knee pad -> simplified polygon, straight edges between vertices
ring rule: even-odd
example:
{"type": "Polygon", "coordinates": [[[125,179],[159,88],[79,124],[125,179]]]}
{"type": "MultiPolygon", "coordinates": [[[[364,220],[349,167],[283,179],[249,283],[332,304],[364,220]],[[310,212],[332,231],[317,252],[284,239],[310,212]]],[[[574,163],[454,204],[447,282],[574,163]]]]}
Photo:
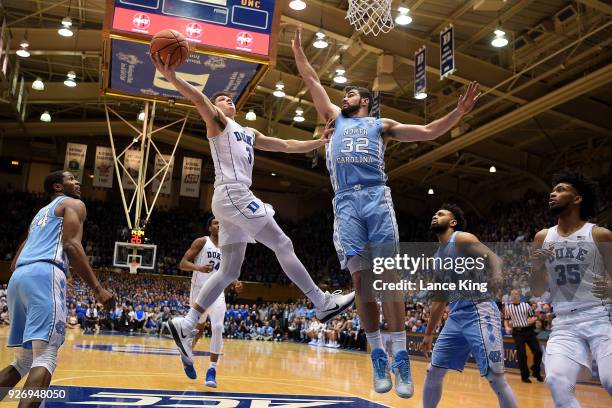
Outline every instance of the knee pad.
{"type": "Polygon", "coordinates": [[[495,373],[492,371],[490,369],[486,376],[486,378],[489,382],[494,391],[499,393],[500,392],[507,386],[507,381],[506,383],[505,375],[502,373],[495,373]]]}
{"type": "Polygon", "coordinates": [[[58,347],[54,346],[42,341],[32,341],[33,345],[32,349],[33,355],[32,367],[42,367],[46,368],[49,373],[53,374],[57,364],[58,347]]]}
{"type": "Polygon", "coordinates": [[[26,349],[21,347],[16,350],[15,355],[15,360],[11,364],[18,372],[22,378],[28,373],[32,365],[33,357],[32,349],[26,349]]]}
{"type": "Polygon", "coordinates": [[[224,328],[223,324],[216,324],[212,326],[212,330],[214,333],[218,333],[223,334],[224,330],[224,328]]]}
{"type": "Polygon", "coordinates": [[[447,369],[439,367],[433,366],[430,363],[427,368],[426,381],[432,383],[440,384],[442,383],[447,371],[447,369]]]}
{"type": "Polygon", "coordinates": [[[278,237],[277,247],[276,251],[280,251],[283,253],[289,253],[294,252],[294,248],[291,239],[285,234],[283,234],[278,237]]]}
{"type": "Polygon", "coordinates": [[[575,392],[575,384],[573,384],[566,378],[562,375],[555,374],[551,373],[547,373],[545,381],[557,406],[562,406],[569,403],[573,400],[575,392]]]}

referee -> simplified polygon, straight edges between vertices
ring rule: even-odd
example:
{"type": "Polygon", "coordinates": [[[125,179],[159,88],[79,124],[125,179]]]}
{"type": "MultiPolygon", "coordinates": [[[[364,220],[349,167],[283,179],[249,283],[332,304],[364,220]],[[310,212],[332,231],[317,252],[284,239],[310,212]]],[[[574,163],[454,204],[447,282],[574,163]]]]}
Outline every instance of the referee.
{"type": "Polygon", "coordinates": [[[533,355],[533,365],[531,369],[533,376],[538,381],[542,383],[543,379],[540,373],[540,367],[542,359],[542,352],[534,330],[534,326],[536,319],[530,305],[525,302],[520,302],[519,290],[511,290],[511,303],[508,303],[505,308],[505,324],[507,332],[511,332],[514,340],[519,362],[522,382],[531,383],[529,376],[529,370],[527,364],[527,358],[525,345],[528,345],[533,355]]]}

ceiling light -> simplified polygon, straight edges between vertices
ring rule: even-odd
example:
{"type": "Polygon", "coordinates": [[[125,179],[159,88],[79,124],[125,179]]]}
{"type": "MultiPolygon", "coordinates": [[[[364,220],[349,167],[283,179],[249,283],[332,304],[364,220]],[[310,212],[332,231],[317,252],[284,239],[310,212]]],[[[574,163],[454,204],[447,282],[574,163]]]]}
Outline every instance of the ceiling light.
{"type": "Polygon", "coordinates": [[[492,46],[499,48],[506,46],[508,44],[508,40],[506,37],[505,32],[497,28],[494,32],[495,36],[491,43],[492,46]]]}
{"type": "Polygon", "coordinates": [[[51,122],[51,116],[49,112],[49,111],[46,110],[41,114],[40,119],[41,121],[46,122],[51,122]]]}
{"type": "Polygon", "coordinates": [[[396,18],[395,21],[398,25],[402,26],[410,24],[412,21],[411,15],[410,17],[409,13],[409,9],[403,6],[398,7],[399,14],[396,18]]]}
{"type": "Polygon", "coordinates": [[[269,174],[274,177],[276,176],[276,173],[272,172],[269,174]]]}
{"type": "Polygon", "coordinates": [[[346,71],[342,65],[340,65],[335,69],[335,74],[333,80],[334,82],[339,84],[343,84],[347,82],[347,78],[345,75],[346,71]]]}
{"type": "Polygon", "coordinates": [[[76,87],[76,80],[75,82],[76,75],[74,71],[69,71],[67,74],[67,78],[64,82],[64,85],[70,87],[76,87]]]}
{"type": "Polygon", "coordinates": [[[276,88],[274,92],[273,93],[274,96],[277,97],[281,98],[285,96],[284,88],[285,86],[282,80],[280,80],[276,83],[275,88],[276,88]]]}
{"type": "Polygon", "coordinates": [[[421,100],[427,98],[428,94],[425,92],[420,92],[414,95],[415,100],[416,99],[421,100]]]}
{"type": "Polygon", "coordinates": [[[145,114],[144,110],[141,110],[138,115],[137,117],[137,121],[142,122],[145,120],[145,114]]]}
{"type": "Polygon", "coordinates": [[[41,78],[39,77],[37,77],[35,81],[32,84],[32,89],[39,91],[43,91],[45,88],[45,86],[41,78]]]}
{"type": "Polygon", "coordinates": [[[316,40],[312,43],[315,48],[321,49],[325,48],[328,46],[328,42],[325,40],[326,36],[324,32],[320,30],[314,35],[316,36],[316,40]]]}
{"type": "Polygon", "coordinates": [[[305,120],[304,115],[303,117],[304,112],[303,108],[300,106],[299,105],[296,109],[295,113],[296,113],[293,119],[296,122],[304,122],[305,120]]]}
{"type": "Polygon", "coordinates": [[[245,119],[249,121],[255,121],[257,117],[257,116],[253,109],[249,109],[245,116],[245,119]]]}
{"type": "Polygon", "coordinates": [[[11,163],[11,165],[15,166],[19,166],[19,161],[15,160],[12,160],[11,163]]]}
{"type": "Polygon", "coordinates": [[[496,168],[495,166],[491,166],[489,170],[490,173],[496,173],[496,168]]]}
{"type": "Polygon", "coordinates": [[[25,38],[21,41],[20,46],[21,47],[20,49],[16,51],[16,54],[21,57],[26,58],[30,56],[30,53],[27,48],[29,47],[29,42],[25,38]]]}
{"type": "Polygon", "coordinates": [[[72,37],[73,35],[73,31],[69,28],[72,26],[72,22],[71,18],[67,16],[63,19],[61,23],[62,27],[58,30],[58,34],[64,37],[72,37]]]}
{"type": "Polygon", "coordinates": [[[433,195],[434,193],[434,191],[431,187],[428,191],[428,195],[433,195]]]}
{"type": "Polygon", "coordinates": [[[289,3],[289,7],[294,10],[298,10],[298,11],[302,10],[306,8],[306,3],[302,0],[293,0],[289,3]]]}

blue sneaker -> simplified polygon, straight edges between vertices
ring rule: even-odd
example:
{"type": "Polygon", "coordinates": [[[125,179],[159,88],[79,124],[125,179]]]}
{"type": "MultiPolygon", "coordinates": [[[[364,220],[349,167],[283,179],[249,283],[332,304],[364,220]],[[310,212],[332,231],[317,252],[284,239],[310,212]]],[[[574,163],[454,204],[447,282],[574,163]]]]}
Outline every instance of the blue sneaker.
{"type": "Polygon", "coordinates": [[[186,374],[188,378],[193,379],[197,379],[197,375],[196,370],[195,370],[193,365],[184,364],[183,366],[185,374],[186,374]]]}
{"type": "Polygon", "coordinates": [[[207,371],[206,376],[205,385],[212,388],[217,388],[216,375],[216,369],[211,367],[207,371]]]}
{"type": "Polygon", "coordinates": [[[371,357],[373,368],[373,383],[375,392],[380,393],[385,393],[391,390],[392,384],[389,368],[387,353],[382,349],[378,348],[372,350],[371,357]]]}
{"type": "Polygon", "coordinates": [[[405,349],[395,354],[392,366],[392,370],[395,376],[395,393],[401,398],[409,398],[413,396],[414,392],[414,386],[411,375],[411,370],[409,356],[408,352],[405,349]]]}

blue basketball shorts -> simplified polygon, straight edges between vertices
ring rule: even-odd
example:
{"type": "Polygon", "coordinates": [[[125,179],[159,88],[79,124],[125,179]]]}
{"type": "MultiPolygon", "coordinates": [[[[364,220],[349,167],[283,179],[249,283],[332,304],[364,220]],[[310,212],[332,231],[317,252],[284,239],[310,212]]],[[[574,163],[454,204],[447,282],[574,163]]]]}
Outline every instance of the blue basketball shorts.
{"type": "Polygon", "coordinates": [[[337,194],[333,200],[333,207],[335,215],[333,237],[334,243],[342,269],[346,269],[348,260],[354,256],[359,256],[371,263],[374,258],[381,257],[394,257],[399,251],[399,234],[391,194],[389,187],[381,185],[350,189],[337,194]]]}
{"type": "Polygon", "coordinates": [[[45,262],[37,262],[18,267],[10,278],[7,293],[7,300],[11,321],[9,332],[8,346],[30,348],[32,340],[41,340],[59,348],[63,343],[65,338],[66,317],[66,277],[64,272],[55,265],[45,262]]]}

